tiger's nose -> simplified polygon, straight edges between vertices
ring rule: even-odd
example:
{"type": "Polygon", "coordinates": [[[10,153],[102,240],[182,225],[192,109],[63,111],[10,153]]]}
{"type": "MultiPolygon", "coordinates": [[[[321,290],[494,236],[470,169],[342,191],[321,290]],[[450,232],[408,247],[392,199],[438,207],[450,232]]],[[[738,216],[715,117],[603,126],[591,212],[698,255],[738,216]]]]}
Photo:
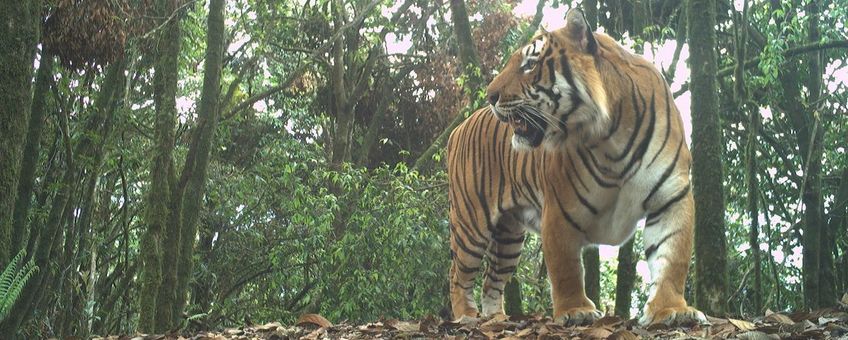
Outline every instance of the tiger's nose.
{"type": "Polygon", "coordinates": [[[499,94],[496,92],[494,93],[489,94],[487,98],[489,103],[493,106],[495,106],[497,103],[499,99],[499,94]]]}

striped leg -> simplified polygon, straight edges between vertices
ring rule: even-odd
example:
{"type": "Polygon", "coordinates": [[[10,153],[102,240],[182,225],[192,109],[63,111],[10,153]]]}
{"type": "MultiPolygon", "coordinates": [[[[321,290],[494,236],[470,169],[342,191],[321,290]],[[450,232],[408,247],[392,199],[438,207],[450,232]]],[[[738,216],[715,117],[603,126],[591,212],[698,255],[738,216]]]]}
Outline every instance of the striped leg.
{"type": "Polygon", "coordinates": [[[505,217],[501,218],[493,233],[493,239],[488,250],[489,266],[486,268],[482,294],[482,311],[484,316],[499,314],[504,314],[503,305],[503,294],[505,285],[511,278],[517,267],[525,236],[525,231],[515,220],[505,217]]]}
{"type": "Polygon", "coordinates": [[[542,224],[542,242],[545,261],[551,285],[553,301],[553,316],[556,321],[568,325],[573,325],[589,323],[602,316],[585,294],[581,256],[584,237],[578,226],[568,222],[568,218],[560,217],[559,211],[551,212],[557,209],[546,209],[549,211],[544,214],[542,224]]]}
{"type": "Polygon", "coordinates": [[[693,323],[706,323],[706,319],[703,313],[687,305],[684,296],[685,284],[692,252],[694,215],[693,199],[691,191],[686,187],[685,192],[676,195],[663,205],[647,216],[644,234],[644,240],[646,257],[651,273],[652,285],[648,302],[639,321],[643,324],[663,323],[671,325],[693,323]]]}
{"type": "Polygon", "coordinates": [[[473,226],[469,226],[454,218],[452,213],[450,230],[451,234],[451,246],[452,264],[450,270],[450,294],[453,316],[456,320],[464,316],[471,317],[478,317],[478,312],[473,293],[475,279],[479,271],[487,244],[486,235],[481,235],[480,230],[487,230],[487,228],[473,229],[473,226]]]}

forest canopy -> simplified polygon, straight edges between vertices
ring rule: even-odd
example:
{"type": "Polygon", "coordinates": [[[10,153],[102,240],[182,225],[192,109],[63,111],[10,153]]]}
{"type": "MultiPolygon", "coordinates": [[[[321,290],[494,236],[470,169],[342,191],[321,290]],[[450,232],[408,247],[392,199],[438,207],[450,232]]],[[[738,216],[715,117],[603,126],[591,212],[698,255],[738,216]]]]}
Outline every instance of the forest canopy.
{"type": "MultiPolygon", "coordinates": [[[[569,8],[583,8],[590,26],[654,62],[670,86],[686,127],[687,142],[708,157],[692,168],[698,214],[695,260],[716,270],[690,269],[686,299],[712,316],[752,317],[771,311],[797,311],[832,306],[848,291],[848,35],[848,3],[844,0],[580,0],[434,0],[3,0],[0,31],[0,255],[0,338],[37,338],[204,330],[275,321],[292,324],[301,314],[317,313],[333,321],[369,322],[381,318],[408,320],[433,315],[449,319],[448,274],[450,262],[445,142],[451,131],[476,109],[487,106],[485,88],[515,50],[525,45],[540,27],[559,29],[569,8]],[[711,6],[712,30],[698,30],[700,12],[691,12],[689,2],[711,6]],[[701,79],[712,80],[712,98],[704,99],[701,79]],[[713,54],[712,68],[692,61],[713,54]]],[[[583,253],[588,295],[600,309],[624,318],[635,317],[648,297],[649,283],[640,232],[634,240],[619,247],[592,248],[583,253]]],[[[527,237],[516,274],[506,289],[508,314],[551,314],[551,298],[538,235],[527,237]]]]}

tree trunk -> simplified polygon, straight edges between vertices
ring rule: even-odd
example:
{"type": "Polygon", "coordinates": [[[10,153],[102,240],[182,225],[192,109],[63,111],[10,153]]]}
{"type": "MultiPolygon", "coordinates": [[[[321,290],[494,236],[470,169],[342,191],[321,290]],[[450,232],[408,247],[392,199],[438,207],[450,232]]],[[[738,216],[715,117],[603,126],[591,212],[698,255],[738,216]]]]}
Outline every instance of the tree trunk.
{"type": "Polygon", "coordinates": [[[59,123],[65,151],[64,158],[66,166],[62,179],[52,200],[51,206],[47,219],[31,254],[36,264],[41,270],[35,273],[21,294],[17,302],[13,307],[8,317],[0,323],[0,334],[14,336],[22,323],[31,316],[32,309],[39,304],[44,286],[49,281],[48,277],[53,275],[49,264],[55,260],[52,255],[55,245],[61,243],[62,235],[60,226],[66,219],[68,203],[72,195],[72,188],[75,181],[75,172],[72,149],[68,128],[67,112],[59,112],[59,123]]]}
{"type": "Polygon", "coordinates": [[[206,189],[207,169],[215,131],[218,125],[219,111],[220,82],[224,47],[224,26],[225,0],[210,0],[209,15],[207,22],[207,47],[204,68],[204,78],[200,101],[198,108],[198,124],[183,169],[183,178],[188,172],[188,181],[183,198],[180,249],[177,274],[176,297],[172,314],[176,320],[180,317],[186,304],[189,280],[193,275],[193,257],[198,221],[203,205],[203,197],[206,189]]]}
{"type": "Polygon", "coordinates": [[[457,45],[465,74],[469,81],[468,89],[473,93],[485,86],[482,75],[487,73],[483,72],[481,63],[474,44],[467,12],[464,0],[450,0],[451,17],[454,27],[454,33],[457,40],[457,45]]]}
{"type": "Polygon", "coordinates": [[[41,13],[41,2],[33,0],[2,0],[0,15],[0,53],[0,168],[0,210],[0,267],[5,267],[11,258],[13,245],[11,243],[12,219],[18,188],[22,152],[24,147],[30,111],[33,61],[39,36],[41,13]]]}
{"type": "Polygon", "coordinates": [[[751,248],[751,256],[753,263],[754,278],[753,297],[753,307],[757,316],[763,310],[762,299],[762,279],[761,256],[759,237],[759,188],[757,176],[758,171],[757,162],[757,134],[759,123],[759,113],[756,109],[750,110],[750,121],[748,127],[749,133],[746,152],[746,157],[747,201],[749,216],[751,220],[749,239],[749,244],[751,248]]]}
{"type": "Polygon", "coordinates": [[[599,251],[597,247],[588,247],[583,250],[582,256],[584,271],[584,285],[587,297],[595,304],[598,309],[602,309],[600,298],[600,264],[599,251]]]}
{"type": "Polygon", "coordinates": [[[507,283],[504,289],[504,310],[506,314],[511,316],[524,315],[522,304],[521,284],[517,277],[514,275],[507,283]]]}
{"type": "Polygon", "coordinates": [[[635,236],[619,248],[616,286],[615,305],[614,309],[615,315],[626,319],[630,319],[630,312],[632,296],[632,292],[636,277],[636,262],[633,255],[633,251],[635,240],[635,236]]]}
{"type": "MultiPolygon", "coordinates": [[[[474,108],[476,96],[477,91],[483,90],[485,84],[481,75],[489,74],[481,69],[481,65],[471,33],[470,25],[464,0],[450,0],[451,13],[451,17],[454,27],[454,35],[456,39],[460,57],[465,75],[468,79],[467,91],[469,92],[469,107],[474,108]]],[[[453,130],[463,122],[466,118],[464,114],[468,108],[458,113],[448,126],[436,139],[415,161],[413,168],[423,172],[428,171],[432,164],[433,155],[441,149],[453,130]]]]}
{"type": "MultiPolygon", "coordinates": [[[[38,71],[36,77],[31,114],[28,126],[26,144],[23,154],[14,213],[12,231],[12,241],[13,249],[16,245],[24,248],[28,240],[27,220],[31,203],[37,163],[39,159],[40,152],[42,131],[46,118],[45,114],[48,109],[46,104],[51,81],[53,74],[53,57],[45,54],[41,57],[38,71]]],[[[14,248],[14,254],[18,251],[14,248]]]]}
{"type": "MultiPolygon", "coordinates": [[[[171,313],[172,308],[160,308],[164,305],[172,303],[175,298],[172,293],[174,287],[165,285],[167,280],[173,284],[176,273],[172,265],[167,271],[163,268],[167,261],[176,261],[176,250],[179,244],[179,228],[172,223],[173,167],[174,129],[176,121],[176,95],[181,37],[179,15],[163,25],[155,57],[153,86],[155,110],[153,163],[150,174],[150,187],[147,197],[145,219],[146,228],[140,246],[140,257],[142,261],[142,272],[140,278],[138,331],[148,333],[164,331],[172,319],[171,313]],[[160,292],[165,292],[167,296],[160,296],[160,292]]],[[[159,0],[156,5],[159,16],[168,20],[177,9],[177,1],[159,0]]]]}
{"type": "Polygon", "coordinates": [[[692,150],[693,160],[692,173],[693,191],[695,199],[695,256],[696,260],[695,271],[696,306],[706,313],[719,316],[725,313],[725,301],[727,289],[726,258],[726,239],[725,232],[722,163],[721,164],[722,148],[716,80],[716,65],[715,0],[690,0],[688,11],[690,58],[691,82],[692,150]]]}

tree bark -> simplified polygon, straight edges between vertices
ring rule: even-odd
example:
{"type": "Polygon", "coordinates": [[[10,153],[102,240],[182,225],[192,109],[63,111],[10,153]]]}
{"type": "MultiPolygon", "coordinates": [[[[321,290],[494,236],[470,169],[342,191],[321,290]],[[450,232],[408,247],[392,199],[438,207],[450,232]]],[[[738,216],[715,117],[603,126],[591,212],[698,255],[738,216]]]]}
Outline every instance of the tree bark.
{"type": "Polygon", "coordinates": [[[759,315],[763,308],[762,299],[762,280],[761,255],[759,237],[759,186],[757,176],[758,171],[757,162],[757,134],[759,123],[759,113],[755,108],[749,112],[751,117],[748,126],[749,133],[746,151],[746,173],[747,195],[747,204],[749,216],[751,222],[749,236],[749,242],[754,273],[753,302],[754,311],[759,315]]]}
{"type": "Polygon", "coordinates": [[[615,315],[626,319],[630,319],[630,312],[632,296],[632,291],[634,286],[636,275],[636,261],[633,254],[635,239],[634,237],[619,248],[616,286],[615,305],[614,309],[615,315]]]}
{"type": "MultiPolygon", "coordinates": [[[[17,245],[24,248],[28,240],[29,232],[27,228],[27,220],[31,203],[36,169],[40,153],[42,131],[46,118],[45,114],[48,109],[46,104],[53,75],[53,56],[44,54],[41,58],[39,68],[36,76],[31,115],[28,126],[26,144],[24,149],[13,219],[12,232],[12,242],[13,248],[17,245]]],[[[17,249],[12,250],[16,253],[17,249]]]]}
{"type": "Polygon", "coordinates": [[[521,289],[521,284],[517,276],[514,275],[507,283],[504,289],[504,310],[506,314],[511,316],[524,315],[521,289]]]}
{"type": "MultiPolygon", "coordinates": [[[[173,284],[176,274],[175,269],[164,270],[165,261],[172,261],[176,259],[176,250],[179,244],[178,236],[180,231],[172,223],[172,192],[174,180],[173,151],[175,141],[174,130],[176,119],[176,95],[181,37],[179,16],[175,16],[163,26],[155,57],[153,86],[155,110],[153,163],[150,174],[150,187],[147,197],[145,219],[146,229],[140,244],[140,257],[142,261],[142,271],[140,279],[138,331],[148,333],[164,331],[172,319],[170,307],[161,308],[176,298],[172,294],[174,286],[168,287],[166,280],[173,284]],[[165,292],[165,296],[160,296],[160,292],[165,292]]],[[[159,0],[156,4],[158,14],[166,20],[177,10],[177,1],[159,0]]]]}
{"type": "Polygon", "coordinates": [[[597,247],[588,247],[583,250],[582,256],[584,271],[584,285],[587,297],[595,304],[598,309],[602,309],[600,298],[600,264],[599,251],[597,247]]]}
{"type": "Polygon", "coordinates": [[[21,156],[26,140],[26,134],[30,111],[33,62],[40,31],[41,2],[36,0],[3,0],[0,4],[0,23],[0,61],[0,165],[0,202],[0,267],[5,267],[12,255],[11,233],[13,212],[16,200],[21,163],[21,156]]]}
{"type": "Polygon", "coordinates": [[[66,166],[62,179],[52,200],[52,204],[48,216],[35,247],[31,253],[37,266],[42,269],[35,273],[12,309],[8,317],[0,323],[0,334],[9,335],[10,338],[14,338],[17,331],[21,324],[31,315],[31,311],[44,294],[40,294],[44,285],[49,281],[48,277],[53,274],[49,265],[53,258],[52,254],[55,245],[60,243],[62,238],[61,227],[68,210],[67,203],[72,195],[72,187],[75,180],[75,172],[72,148],[68,128],[68,112],[59,112],[59,123],[65,152],[64,159],[66,166]]]}
{"type": "Polygon", "coordinates": [[[198,221],[203,205],[203,198],[206,188],[207,170],[215,132],[218,124],[219,110],[220,83],[224,46],[224,26],[225,0],[210,0],[209,13],[207,24],[206,54],[204,68],[204,78],[200,101],[198,108],[198,125],[187,156],[186,163],[183,168],[183,178],[188,172],[188,181],[181,206],[182,212],[180,247],[179,257],[177,263],[176,299],[173,308],[172,314],[176,322],[182,314],[187,301],[189,279],[193,276],[193,257],[198,221]]]}
{"type": "Polygon", "coordinates": [[[726,243],[724,213],[723,179],[721,158],[723,146],[721,139],[721,132],[716,81],[716,44],[715,21],[716,13],[714,0],[690,0],[688,11],[688,31],[690,51],[689,66],[691,78],[692,153],[693,157],[692,176],[693,191],[695,200],[695,272],[696,306],[706,313],[713,315],[722,315],[726,312],[724,304],[727,290],[726,257],[726,243]]]}
{"type": "Polygon", "coordinates": [[[466,118],[464,113],[475,105],[476,94],[478,90],[482,90],[485,85],[483,81],[482,75],[487,73],[481,69],[481,65],[471,33],[470,25],[464,0],[450,0],[451,12],[451,17],[454,27],[454,35],[456,39],[460,57],[464,72],[468,80],[467,90],[470,98],[468,107],[459,112],[444,131],[435,140],[415,161],[413,168],[423,172],[428,171],[432,165],[432,159],[436,152],[441,149],[453,130],[463,122],[466,118]]]}

